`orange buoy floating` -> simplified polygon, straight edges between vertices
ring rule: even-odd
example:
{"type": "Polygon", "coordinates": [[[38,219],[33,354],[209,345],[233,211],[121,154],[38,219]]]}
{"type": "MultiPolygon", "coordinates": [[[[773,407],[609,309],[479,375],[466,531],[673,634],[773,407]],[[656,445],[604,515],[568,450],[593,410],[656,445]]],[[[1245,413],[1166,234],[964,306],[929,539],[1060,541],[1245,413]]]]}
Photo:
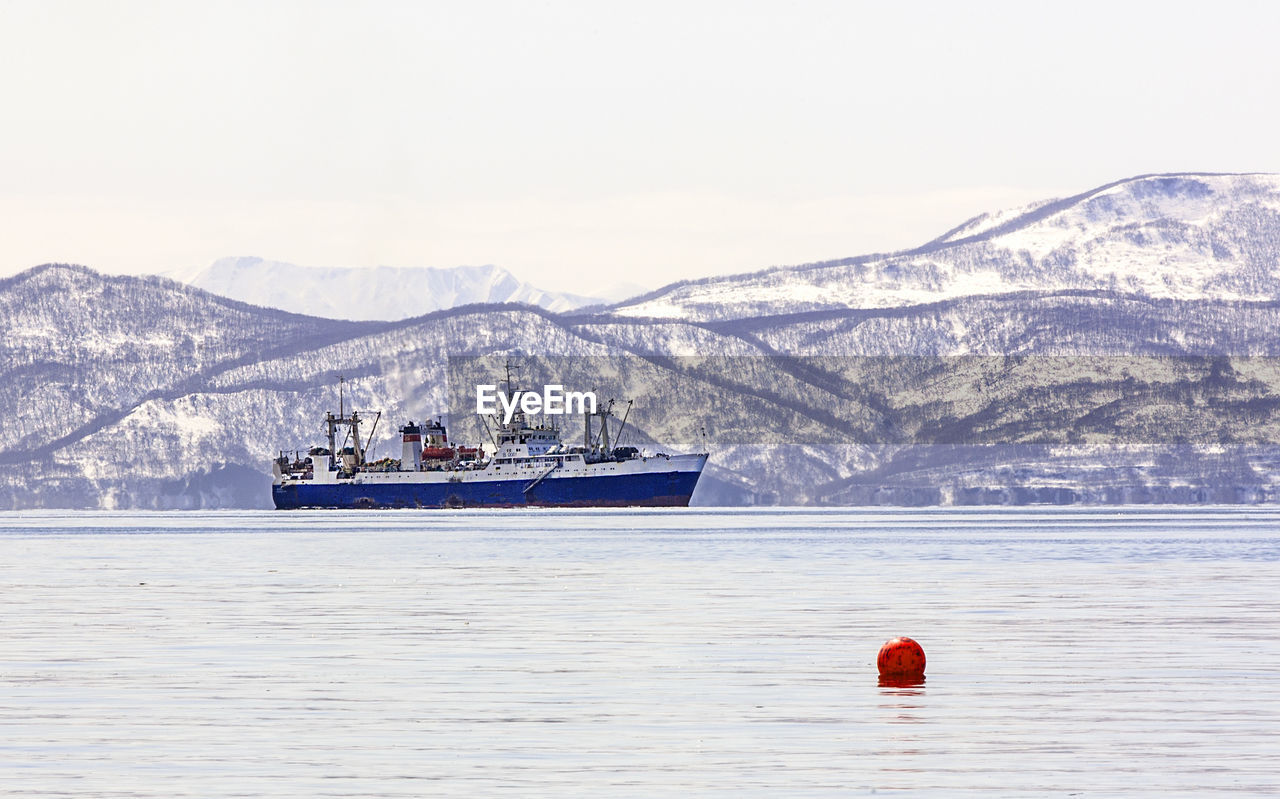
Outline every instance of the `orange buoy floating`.
{"type": "Polygon", "coordinates": [[[879,672],[882,677],[907,678],[923,677],[926,663],[926,658],[922,646],[911,638],[903,636],[894,638],[886,642],[879,651],[877,662],[879,672]]]}

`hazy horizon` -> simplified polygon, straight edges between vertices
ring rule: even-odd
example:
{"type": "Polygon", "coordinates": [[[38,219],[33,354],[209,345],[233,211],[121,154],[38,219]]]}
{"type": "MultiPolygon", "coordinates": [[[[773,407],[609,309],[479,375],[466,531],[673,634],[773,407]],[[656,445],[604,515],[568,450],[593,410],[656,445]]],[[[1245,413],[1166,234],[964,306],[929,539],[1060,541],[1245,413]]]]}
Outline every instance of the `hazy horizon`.
{"type": "Polygon", "coordinates": [[[48,262],[72,262],[115,274],[200,270],[222,256],[253,256],[311,266],[446,267],[493,264],[542,289],[590,294],[593,286],[625,281],[651,288],[681,279],[901,249],[923,243],[977,214],[1076,193],[1145,172],[1280,172],[1270,35],[1280,21],[1280,7],[1240,2],[1215,6],[1211,16],[1190,3],[1074,4],[1069,11],[1011,3],[895,7],[858,3],[652,5],[636,10],[568,2],[466,6],[385,2],[352,7],[342,3],[228,3],[207,7],[138,2],[105,5],[68,1],[4,5],[0,49],[5,53],[0,226],[0,276],[48,262]]]}

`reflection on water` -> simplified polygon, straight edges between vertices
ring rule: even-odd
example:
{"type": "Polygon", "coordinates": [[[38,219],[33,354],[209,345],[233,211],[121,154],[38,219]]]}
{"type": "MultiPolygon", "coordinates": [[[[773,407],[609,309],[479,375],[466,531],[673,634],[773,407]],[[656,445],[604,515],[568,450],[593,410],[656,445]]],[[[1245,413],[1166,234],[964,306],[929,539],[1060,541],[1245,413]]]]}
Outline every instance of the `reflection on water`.
{"type": "Polygon", "coordinates": [[[519,796],[848,796],[894,791],[933,796],[1149,795],[1266,794],[1280,784],[1273,748],[1280,710],[1280,514],[1269,510],[772,511],[414,513],[11,514],[0,518],[0,790],[16,796],[106,797],[519,796]],[[928,683],[877,681],[876,655],[885,638],[903,630],[929,651],[928,683]]]}
{"type": "Polygon", "coordinates": [[[925,676],[910,676],[880,675],[878,683],[881,688],[898,689],[907,689],[884,692],[899,695],[918,695],[924,692],[909,689],[922,688],[925,683],[925,676]]]}

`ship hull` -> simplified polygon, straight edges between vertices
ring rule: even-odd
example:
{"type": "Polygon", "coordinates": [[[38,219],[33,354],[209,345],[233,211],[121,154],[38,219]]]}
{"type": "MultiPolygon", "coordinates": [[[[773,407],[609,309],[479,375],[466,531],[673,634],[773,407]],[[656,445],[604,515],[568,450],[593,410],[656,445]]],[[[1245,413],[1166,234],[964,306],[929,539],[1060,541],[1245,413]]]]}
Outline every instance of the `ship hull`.
{"type": "Polygon", "coordinates": [[[543,480],[531,486],[529,479],[479,480],[452,482],[361,482],[351,481],[321,482],[301,481],[274,485],[273,498],[276,509],[461,508],[540,507],[680,507],[688,505],[700,474],[699,468],[694,470],[637,473],[613,475],[567,476],[543,480]]]}

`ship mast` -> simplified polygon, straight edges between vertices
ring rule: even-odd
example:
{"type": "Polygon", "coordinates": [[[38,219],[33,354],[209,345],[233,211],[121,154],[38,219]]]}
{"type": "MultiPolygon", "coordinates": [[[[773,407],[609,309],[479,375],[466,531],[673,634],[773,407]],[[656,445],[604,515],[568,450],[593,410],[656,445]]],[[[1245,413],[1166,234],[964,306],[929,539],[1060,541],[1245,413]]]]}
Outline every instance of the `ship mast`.
{"type": "MultiPolygon", "coordinates": [[[[513,398],[512,379],[511,375],[513,367],[511,359],[507,359],[505,362],[505,379],[507,390],[507,396],[509,401],[513,398]]],[[[518,371],[520,366],[515,366],[514,368],[518,371]]]]}
{"type": "MultiPolygon", "coordinates": [[[[519,388],[513,388],[512,373],[513,369],[518,372],[521,367],[517,364],[513,364],[509,357],[505,362],[505,372],[506,394],[509,402],[515,402],[519,393],[519,388]]],[[[511,423],[508,427],[513,430],[518,429],[524,426],[524,414],[517,403],[511,423]]]]}
{"type": "Polygon", "coordinates": [[[325,419],[330,453],[336,460],[340,458],[336,446],[336,429],[342,425],[348,428],[348,434],[352,440],[357,465],[363,465],[365,458],[359,430],[361,420],[357,412],[353,411],[350,416],[345,415],[344,377],[339,375],[339,395],[340,402],[339,415],[335,417],[331,412],[326,412],[325,419]]]}
{"type": "Polygon", "coordinates": [[[615,400],[611,399],[594,413],[588,413],[584,416],[585,422],[586,448],[590,451],[595,451],[598,444],[602,445],[600,451],[606,454],[610,451],[610,433],[608,425],[608,418],[613,415],[612,410],[615,400]],[[600,429],[594,439],[591,435],[591,416],[598,416],[600,420],[600,429]]]}

